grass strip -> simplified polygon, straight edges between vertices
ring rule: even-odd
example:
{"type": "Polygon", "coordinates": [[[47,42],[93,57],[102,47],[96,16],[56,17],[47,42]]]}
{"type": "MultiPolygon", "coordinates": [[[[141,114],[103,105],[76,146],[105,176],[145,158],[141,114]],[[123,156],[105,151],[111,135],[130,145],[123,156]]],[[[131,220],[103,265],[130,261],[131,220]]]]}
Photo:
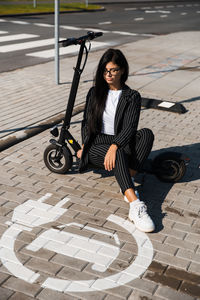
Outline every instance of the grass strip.
{"type": "MultiPolygon", "coordinates": [[[[0,15],[20,14],[29,13],[43,13],[54,12],[54,3],[37,3],[37,5],[34,9],[33,4],[33,0],[32,3],[28,4],[10,4],[6,3],[5,5],[3,4],[0,5],[0,15]]],[[[98,5],[94,5],[90,4],[87,6],[83,3],[61,3],[60,6],[60,12],[71,11],[80,11],[84,10],[89,11],[100,9],[102,7],[98,5]]]]}

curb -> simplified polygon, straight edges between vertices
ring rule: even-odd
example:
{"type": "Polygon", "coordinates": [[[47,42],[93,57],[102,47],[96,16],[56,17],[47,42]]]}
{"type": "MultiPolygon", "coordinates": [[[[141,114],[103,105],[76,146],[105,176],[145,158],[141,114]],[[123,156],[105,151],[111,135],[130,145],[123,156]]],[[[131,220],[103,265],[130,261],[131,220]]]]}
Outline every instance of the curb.
{"type": "MultiPolygon", "coordinates": [[[[10,147],[36,135],[56,125],[63,121],[65,115],[66,114],[62,113],[43,122],[30,128],[24,128],[24,130],[16,132],[12,135],[8,137],[4,138],[0,140],[0,152],[4,151],[10,147]]],[[[85,104],[81,104],[77,106],[76,106],[73,111],[72,116],[74,116],[80,113],[84,110],[85,104]]]]}
{"type": "MultiPolygon", "coordinates": [[[[15,132],[14,134],[4,138],[0,141],[0,152],[5,150],[14,145],[25,140],[34,136],[60,123],[63,121],[65,114],[61,113],[41,123],[30,128],[27,127],[23,129],[25,130],[15,132]]],[[[153,108],[155,109],[168,111],[170,112],[182,114],[186,112],[185,108],[182,104],[173,102],[164,101],[156,99],[148,98],[143,98],[142,96],[142,107],[147,108],[145,109],[153,108]]],[[[78,105],[74,108],[72,115],[72,117],[84,111],[85,104],[86,103],[78,105]]]]}

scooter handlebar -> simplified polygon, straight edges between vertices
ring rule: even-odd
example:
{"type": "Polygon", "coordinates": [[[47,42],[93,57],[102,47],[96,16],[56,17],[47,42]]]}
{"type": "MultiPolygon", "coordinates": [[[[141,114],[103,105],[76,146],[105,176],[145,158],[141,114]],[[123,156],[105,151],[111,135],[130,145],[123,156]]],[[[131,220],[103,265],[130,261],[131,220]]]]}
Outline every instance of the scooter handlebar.
{"type": "Polygon", "coordinates": [[[103,33],[101,32],[91,32],[93,31],[89,32],[88,31],[87,35],[79,37],[80,38],[69,38],[65,40],[59,41],[59,43],[62,43],[62,46],[65,47],[72,45],[76,45],[79,44],[79,45],[83,42],[87,40],[92,40],[103,35],[103,33]]]}

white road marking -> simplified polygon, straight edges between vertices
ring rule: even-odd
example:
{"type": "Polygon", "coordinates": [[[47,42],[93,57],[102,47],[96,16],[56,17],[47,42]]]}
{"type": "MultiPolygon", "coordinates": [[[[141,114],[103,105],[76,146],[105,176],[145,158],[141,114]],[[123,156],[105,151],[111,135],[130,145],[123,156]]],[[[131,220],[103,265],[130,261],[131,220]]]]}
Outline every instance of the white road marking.
{"type": "Polygon", "coordinates": [[[146,10],[145,13],[157,13],[170,14],[171,12],[172,11],[158,10],[146,10]]]}
{"type": "Polygon", "coordinates": [[[83,28],[73,26],[69,26],[64,25],[60,26],[60,28],[70,30],[83,30],[83,28]]]}
{"type": "Polygon", "coordinates": [[[151,9],[153,7],[143,7],[140,9],[146,10],[147,9],[151,9]]]}
{"type": "MultiPolygon", "coordinates": [[[[41,58],[51,58],[55,56],[55,50],[53,49],[49,49],[51,50],[47,50],[39,51],[35,52],[26,54],[26,56],[29,56],[41,58]]],[[[64,47],[60,48],[60,52],[59,50],[60,55],[73,54],[78,52],[79,50],[79,46],[75,45],[73,45],[69,47],[64,47]]],[[[92,50],[99,48],[101,48],[109,45],[108,43],[98,42],[93,41],[92,46],[92,50]]]]}
{"type": "Polygon", "coordinates": [[[128,11],[137,10],[137,8],[126,8],[123,10],[128,11]]]}
{"type": "Polygon", "coordinates": [[[41,27],[54,27],[54,25],[42,23],[33,23],[33,25],[41,27]]]}
{"type": "Polygon", "coordinates": [[[15,35],[11,35],[0,37],[0,42],[14,41],[17,40],[25,39],[34,38],[38,37],[38,35],[30,34],[17,34],[15,35]]]}
{"type": "Polygon", "coordinates": [[[45,46],[51,45],[55,43],[55,39],[53,38],[49,39],[41,40],[38,40],[30,42],[21,43],[8,45],[2,46],[0,46],[0,52],[4,52],[3,53],[7,52],[11,52],[19,50],[23,50],[33,48],[45,46]]]}
{"type": "Polygon", "coordinates": [[[6,31],[0,31],[0,34],[5,34],[9,32],[6,31]]]}
{"type": "Polygon", "coordinates": [[[163,6],[154,6],[154,8],[158,9],[163,8],[163,6]]]}
{"type": "Polygon", "coordinates": [[[165,18],[169,16],[167,15],[160,15],[161,18],[165,18]]]}
{"type": "Polygon", "coordinates": [[[200,11],[196,11],[196,13],[200,13],[200,11]]]}
{"type": "Polygon", "coordinates": [[[187,15],[187,13],[185,12],[183,12],[179,15],[187,15]]]}
{"type": "Polygon", "coordinates": [[[111,32],[115,34],[126,35],[136,36],[139,34],[135,33],[126,32],[118,31],[113,31],[111,32]]]}
{"type": "Polygon", "coordinates": [[[25,25],[29,24],[29,22],[21,21],[9,21],[14,24],[25,25]]]}
{"type": "Polygon", "coordinates": [[[134,18],[134,21],[140,21],[144,20],[144,18],[134,18]]]}
{"type": "Polygon", "coordinates": [[[97,24],[102,25],[112,24],[112,22],[110,21],[104,21],[106,22],[101,22],[97,24]]]}
{"type": "Polygon", "coordinates": [[[8,21],[4,19],[0,19],[0,22],[6,22],[8,21]]]}

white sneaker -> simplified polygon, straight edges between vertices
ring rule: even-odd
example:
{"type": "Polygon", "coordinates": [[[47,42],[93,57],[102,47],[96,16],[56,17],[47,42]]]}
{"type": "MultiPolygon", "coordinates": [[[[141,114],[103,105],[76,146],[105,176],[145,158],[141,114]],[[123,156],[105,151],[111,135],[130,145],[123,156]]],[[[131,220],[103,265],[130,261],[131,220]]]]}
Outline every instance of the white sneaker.
{"type": "Polygon", "coordinates": [[[129,219],[134,222],[135,225],[138,230],[145,232],[151,232],[155,230],[155,226],[152,220],[148,214],[147,212],[147,208],[143,201],[137,200],[135,200],[138,202],[134,203],[135,201],[134,201],[130,203],[129,215],[129,219]]]}

